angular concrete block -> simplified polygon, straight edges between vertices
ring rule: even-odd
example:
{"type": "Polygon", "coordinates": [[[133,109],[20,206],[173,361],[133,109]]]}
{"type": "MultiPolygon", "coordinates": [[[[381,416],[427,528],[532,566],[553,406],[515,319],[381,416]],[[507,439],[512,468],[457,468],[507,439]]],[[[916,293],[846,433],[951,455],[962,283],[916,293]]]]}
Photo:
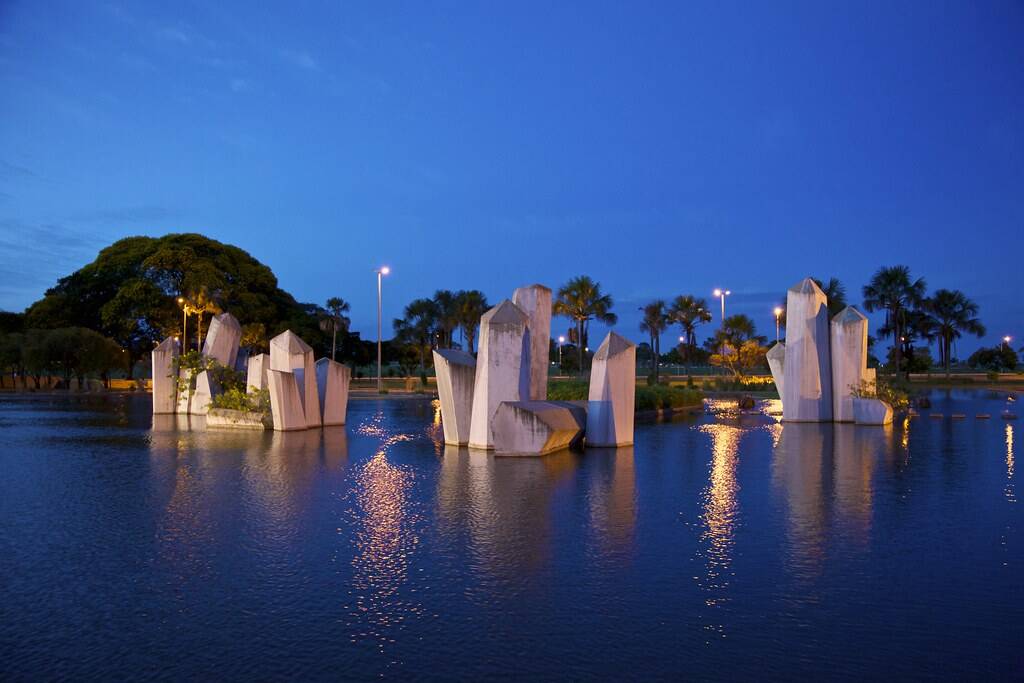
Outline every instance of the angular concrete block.
{"type": "Polygon", "coordinates": [[[298,380],[307,427],[321,426],[321,420],[313,349],[289,329],[270,340],[270,371],[293,372],[298,380]]]}
{"type": "Polygon", "coordinates": [[[270,358],[269,354],[259,354],[249,357],[247,368],[247,393],[255,393],[267,388],[268,384],[267,376],[270,358]]]}
{"type": "Polygon", "coordinates": [[[527,316],[530,335],[530,400],[546,400],[547,393],[552,306],[552,290],[538,283],[530,286],[518,288],[514,291],[512,300],[527,316]]]}
{"type": "Polygon", "coordinates": [[[787,294],[786,349],[783,388],[783,419],[787,421],[804,422],[827,422],[833,419],[829,321],[826,296],[812,279],[807,278],[789,289],[787,294]]]}
{"type": "Polygon", "coordinates": [[[868,319],[853,306],[848,306],[830,320],[830,341],[833,407],[833,420],[839,422],[853,422],[853,390],[859,388],[865,375],[867,360],[868,319]]]}
{"type": "Polygon", "coordinates": [[[785,344],[780,342],[772,346],[767,353],[766,356],[770,371],[781,400],[783,396],[785,357],[785,344]]]}
{"type": "Polygon", "coordinates": [[[893,419],[893,410],[889,404],[879,399],[861,398],[853,398],[852,403],[854,418],[854,422],[859,425],[884,425],[892,423],[893,419]]]}
{"type": "Polygon", "coordinates": [[[482,316],[480,326],[480,338],[471,417],[469,446],[474,448],[493,449],[491,422],[500,402],[525,400],[529,397],[530,375],[530,338],[527,315],[509,300],[504,300],[482,316]]]}
{"type": "Polygon", "coordinates": [[[348,396],[351,374],[350,367],[327,358],[322,358],[316,362],[316,374],[320,412],[323,426],[333,426],[344,425],[346,421],[348,396]]]}
{"type": "Polygon", "coordinates": [[[152,397],[153,409],[153,414],[172,414],[176,412],[177,400],[177,383],[173,377],[174,360],[179,354],[178,344],[173,337],[167,337],[151,352],[152,397]]]}
{"type": "Polygon", "coordinates": [[[299,381],[294,373],[284,371],[268,370],[268,379],[273,425],[276,431],[302,430],[307,428],[299,381]]]}
{"type": "Polygon", "coordinates": [[[456,350],[440,349],[433,351],[433,357],[441,411],[444,442],[450,445],[467,445],[469,442],[476,370],[476,361],[471,354],[456,350]]]}
{"type": "Polygon", "coordinates": [[[587,414],[586,441],[587,446],[612,447],[632,445],[634,435],[636,344],[613,332],[609,332],[593,357],[587,414]]]}
{"type": "Polygon", "coordinates": [[[191,380],[192,390],[189,390],[189,371],[183,369],[179,371],[179,386],[187,389],[184,391],[179,391],[177,397],[177,408],[176,413],[186,415],[190,413],[195,381],[194,379],[191,380]]]}
{"type": "Polygon", "coordinates": [[[214,317],[211,322],[203,346],[202,355],[212,359],[223,365],[234,369],[238,353],[241,336],[241,327],[236,319],[229,313],[223,313],[214,317]]]}
{"type": "Polygon", "coordinates": [[[195,390],[193,394],[189,408],[189,414],[194,415],[207,415],[209,410],[212,399],[219,392],[219,388],[210,376],[209,371],[204,371],[197,374],[195,380],[195,390]]]}
{"type": "Polygon", "coordinates": [[[501,402],[494,417],[492,429],[495,455],[543,455],[568,448],[579,436],[582,430],[578,419],[568,407],[545,401],[501,402]]]}

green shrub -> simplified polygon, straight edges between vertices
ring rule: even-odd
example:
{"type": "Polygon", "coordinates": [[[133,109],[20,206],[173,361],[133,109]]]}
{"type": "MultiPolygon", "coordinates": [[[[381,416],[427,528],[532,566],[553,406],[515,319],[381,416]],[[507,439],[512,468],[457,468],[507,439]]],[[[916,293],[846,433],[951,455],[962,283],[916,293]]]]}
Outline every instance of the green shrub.
{"type": "Polygon", "coordinates": [[[236,385],[212,397],[211,404],[212,408],[233,410],[249,412],[269,413],[270,407],[269,390],[265,389],[254,393],[249,393],[236,385]]]}
{"type": "Polygon", "coordinates": [[[548,389],[548,400],[559,401],[568,401],[587,400],[589,387],[587,382],[576,380],[567,380],[565,381],[559,381],[549,382],[548,389]]]}

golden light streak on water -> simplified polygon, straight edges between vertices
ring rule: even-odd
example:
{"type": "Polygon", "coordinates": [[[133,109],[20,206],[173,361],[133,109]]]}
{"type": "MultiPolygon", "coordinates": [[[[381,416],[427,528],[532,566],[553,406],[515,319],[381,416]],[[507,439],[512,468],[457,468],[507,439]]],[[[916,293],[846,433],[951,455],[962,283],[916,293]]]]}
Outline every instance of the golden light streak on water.
{"type": "MultiPolygon", "coordinates": [[[[704,542],[705,575],[697,581],[706,594],[705,605],[713,608],[724,604],[728,599],[726,592],[729,586],[738,512],[737,494],[739,489],[736,476],[738,457],[738,446],[743,429],[725,424],[718,423],[702,425],[699,429],[712,438],[712,460],[710,465],[709,482],[701,494],[702,506],[701,520],[704,527],[702,538],[704,542]]],[[[717,618],[704,627],[724,638],[724,624],[717,618]]]]}
{"type": "Polygon", "coordinates": [[[1005,427],[1006,459],[1007,477],[1008,481],[1004,490],[1007,500],[1012,503],[1016,503],[1015,486],[1013,481],[1015,469],[1014,442],[1014,430],[1012,425],[1008,424],[1005,427]]]}

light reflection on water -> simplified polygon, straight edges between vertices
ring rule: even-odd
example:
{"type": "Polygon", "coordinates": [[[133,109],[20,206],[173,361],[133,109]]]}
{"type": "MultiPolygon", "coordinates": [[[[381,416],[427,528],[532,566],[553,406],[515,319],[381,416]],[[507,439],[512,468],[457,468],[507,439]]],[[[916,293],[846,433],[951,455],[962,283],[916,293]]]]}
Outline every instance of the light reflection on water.
{"type": "MultiPolygon", "coordinates": [[[[122,404],[93,414],[42,406],[0,414],[8,450],[0,454],[0,577],[5,619],[0,621],[0,644],[20,642],[16,656],[2,659],[18,679],[40,671],[80,678],[122,678],[139,671],[170,678],[202,678],[214,670],[234,679],[390,677],[507,678],[823,678],[842,670],[852,676],[1005,676],[1019,644],[1021,549],[1015,491],[1014,425],[991,421],[902,420],[887,428],[780,423],[770,402],[744,413],[711,403],[712,414],[638,428],[635,447],[558,453],[545,458],[506,458],[442,445],[436,409],[429,401],[353,402],[349,428],[286,434],[202,431],[202,421],[134,415],[122,404]],[[74,660],[59,672],[50,668],[55,647],[74,660]]],[[[962,396],[935,396],[944,413],[962,396]]],[[[960,412],[998,412],[981,404],[960,412]]]]}

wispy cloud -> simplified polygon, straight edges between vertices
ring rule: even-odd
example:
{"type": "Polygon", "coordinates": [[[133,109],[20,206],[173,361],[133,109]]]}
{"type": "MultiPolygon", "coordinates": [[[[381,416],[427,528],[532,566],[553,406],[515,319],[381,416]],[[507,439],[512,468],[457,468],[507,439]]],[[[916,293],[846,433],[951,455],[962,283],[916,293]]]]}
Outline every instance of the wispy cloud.
{"type": "Polygon", "coordinates": [[[316,71],[320,70],[320,66],[318,62],[312,55],[305,51],[280,50],[280,55],[285,61],[295,66],[308,70],[316,71]]]}
{"type": "Polygon", "coordinates": [[[180,217],[182,212],[162,206],[143,205],[143,206],[102,208],[74,213],[68,216],[67,220],[72,222],[89,223],[113,223],[120,224],[162,221],[180,217]]]}
{"type": "Polygon", "coordinates": [[[158,29],[158,35],[162,38],[166,40],[184,45],[188,45],[192,43],[192,39],[191,35],[181,28],[176,26],[166,26],[158,29]]]}
{"type": "Polygon", "coordinates": [[[37,174],[30,169],[25,167],[2,160],[0,160],[0,178],[6,179],[23,178],[37,178],[37,174]]]}
{"type": "Polygon", "coordinates": [[[247,79],[241,78],[235,78],[231,80],[229,85],[232,92],[239,93],[251,92],[253,89],[253,83],[247,79]]]}

